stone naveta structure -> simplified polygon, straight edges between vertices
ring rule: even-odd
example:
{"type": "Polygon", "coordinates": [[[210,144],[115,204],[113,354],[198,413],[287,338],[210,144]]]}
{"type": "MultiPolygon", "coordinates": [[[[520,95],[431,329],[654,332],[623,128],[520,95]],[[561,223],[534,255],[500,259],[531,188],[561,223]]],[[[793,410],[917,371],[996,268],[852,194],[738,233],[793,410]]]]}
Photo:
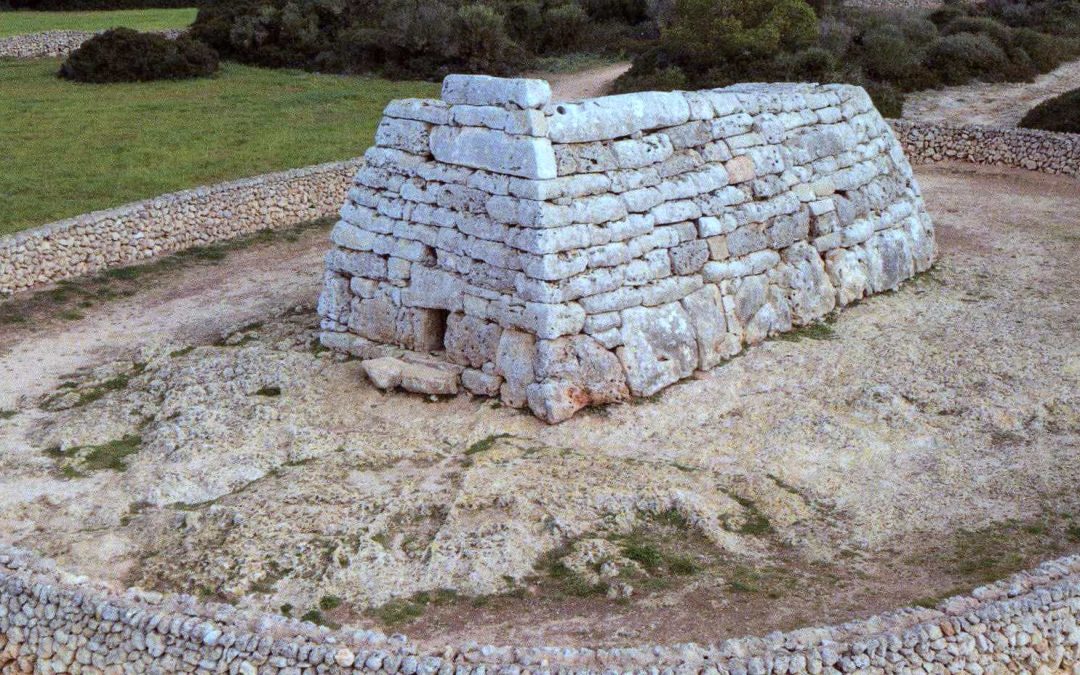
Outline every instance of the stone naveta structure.
{"type": "Polygon", "coordinates": [[[698,92],[649,92],[554,104],[546,81],[453,75],[443,81],[442,100],[402,100],[389,103],[332,235],[319,307],[323,345],[362,357],[365,372],[377,386],[434,394],[455,394],[460,388],[530,410],[549,423],[566,419],[582,408],[645,396],[730,358],[745,346],[813,321],[863,296],[891,289],[931,265],[935,255],[934,231],[910,167],[894,135],[862,89],[850,85],[749,84],[698,92]]]}

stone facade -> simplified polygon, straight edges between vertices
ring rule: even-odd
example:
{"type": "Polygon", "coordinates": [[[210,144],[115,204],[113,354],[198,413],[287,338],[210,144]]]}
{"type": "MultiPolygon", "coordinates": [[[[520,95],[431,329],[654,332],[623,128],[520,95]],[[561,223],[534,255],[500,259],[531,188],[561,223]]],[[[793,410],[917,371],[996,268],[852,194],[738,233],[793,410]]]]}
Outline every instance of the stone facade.
{"type": "Polygon", "coordinates": [[[93,212],[0,238],[0,296],[68,278],[90,274],[106,268],[135,263],[156,256],[236,237],[263,229],[289,226],[334,215],[362,160],[350,160],[265,175],[169,194],[107,210],[93,212]]]}
{"type": "Polygon", "coordinates": [[[1080,134],[1072,134],[1015,128],[1006,129],[976,126],[956,126],[894,120],[892,126],[906,153],[913,163],[923,163],[953,160],[979,164],[1015,167],[1047,173],[1080,177],[1080,134]]]}
{"type": "MultiPolygon", "coordinates": [[[[84,42],[100,32],[64,30],[42,32],[18,35],[0,39],[0,58],[26,59],[64,56],[78,48],[84,42]]],[[[162,31],[152,31],[163,35],[170,39],[178,37],[183,31],[178,29],[171,29],[162,31]]]]}
{"type": "Polygon", "coordinates": [[[452,75],[444,80],[442,100],[403,100],[390,103],[334,228],[320,303],[324,344],[368,359],[363,367],[378,386],[434,394],[456,393],[459,387],[529,409],[550,423],[564,420],[583,407],[643,397],[736,355],[743,346],[820,319],[836,308],[897,285],[931,265],[935,254],[934,229],[900,146],[862,88],[845,85],[740,85],[712,91],[639,93],[552,105],[547,82],[452,75]]]}
{"type": "Polygon", "coordinates": [[[1065,557],[941,603],[936,609],[908,608],[841,625],[727,640],[714,645],[641,646],[610,649],[463,645],[427,651],[410,644],[405,637],[370,631],[333,631],[280,616],[247,614],[227,605],[200,604],[193,597],[164,595],[131,589],[121,595],[57,569],[54,563],[0,544],[0,673],[257,673],[298,675],[302,673],[400,673],[404,675],[521,675],[561,673],[704,673],[709,675],[859,673],[1080,673],[1080,556],[1065,557]]]}

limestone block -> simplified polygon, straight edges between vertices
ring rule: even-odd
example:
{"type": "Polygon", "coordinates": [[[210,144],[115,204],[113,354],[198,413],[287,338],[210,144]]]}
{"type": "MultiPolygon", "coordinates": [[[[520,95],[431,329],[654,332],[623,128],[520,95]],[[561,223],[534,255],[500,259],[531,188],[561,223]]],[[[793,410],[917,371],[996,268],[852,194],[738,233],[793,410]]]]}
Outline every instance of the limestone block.
{"type": "Polygon", "coordinates": [[[736,333],[728,331],[727,322],[719,289],[716,285],[708,284],[681,300],[693,329],[698,351],[698,367],[702,369],[711,369],[739,351],[739,337],[736,333]]]}
{"type": "Polygon", "coordinates": [[[442,86],[442,100],[450,104],[481,106],[515,106],[519,108],[541,108],[549,102],[551,97],[551,89],[546,81],[534,79],[516,79],[500,78],[483,75],[461,75],[453,74],[444,78],[442,86]]]}
{"type": "Polygon", "coordinates": [[[361,361],[361,367],[368,379],[378,388],[385,390],[392,390],[401,385],[401,368],[404,364],[399,359],[391,357],[382,357],[361,361]]]}
{"type": "Polygon", "coordinates": [[[501,335],[495,361],[495,373],[505,380],[500,388],[501,401],[512,407],[524,407],[527,403],[527,395],[526,388],[535,381],[534,365],[536,354],[536,337],[521,330],[505,329],[501,335]]]}
{"type": "Polygon", "coordinates": [[[671,265],[673,273],[677,275],[688,275],[698,272],[709,259],[709,245],[703,240],[697,239],[670,249],[671,265]]]}
{"type": "Polygon", "coordinates": [[[611,144],[611,149],[619,169],[638,169],[663,162],[672,156],[674,149],[667,133],[650,135],[640,139],[627,139],[617,141],[611,144]]]}
{"type": "Polygon", "coordinates": [[[551,339],[580,332],[584,324],[585,311],[578,303],[566,303],[554,304],[527,302],[522,317],[522,326],[539,338],[546,339],[551,339]]]}
{"type": "Polygon", "coordinates": [[[454,313],[449,316],[446,323],[445,344],[447,357],[454,362],[463,365],[479,368],[488,362],[494,362],[503,329],[497,324],[460,313],[454,313]]]}
{"type": "Polygon", "coordinates": [[[350,331],[365,338],[382,343],[395,344],[397,336],[397,308],[391,303],[384,299],[356,299],[352,300],[348,324],[350,331]]]}
{"type": "Polygon", "coordinates": [[[352,297],[349,287],[349,280],[344,276],[329,271],[324,274],[324,284],[318,300],[317,311],[319,316],[336,321],[346,322],[352,297]]]}
{"type": "Polygon", "coordinates": [[[525,110],[514,110],[498,106],[455,105],[450,108],[452,123],[462,126],[475,126],[504,131],[511,134],[542,137],[547,135],[547,120],[542,111],[533,109],[525,110]]]}
{"type": "Polygon", "coordinates": [[[412,98],[391,101],[383,112],[385,116],[419,121],[439,125],[448,124],[450,119],[450,106],[443,101],[437,100],[412,98]]]}
{"type": "Polygon", "coordinates": [[[787,248],[782,255],[783,263],[778,271],[778,276],[788,293],[788,299],[793,323],[797,325],[806,324],[824,316],[834,309],[836,302],[836,292],[825,269],[824,263],[814,247],[804,242],[800,242],[787,248]]]}
{"type": "Polygon", "coordinates": [[[458,393],[459,375],[454,371],[416,363],[403,363],[400,368],[400,387],[409,392],[432,395],[453,395],[458,393]]]}
{"type": "Polygon", "coordinates": [[[376,130],[375,141],[377,146],[393,148],[419,155],[427,155],[429,146],[429,133],[430,125],[420,121],[387,117],[383,117],[376,130]]]}
{"type": "Polygon", "coordinates": [[[741,325],[744,341],[753,344],[760,342],[770,335],[790,330],[792,326],[790,310],[785,294],[779,287],[771,283],[766,275],[762,274],[742,278],[735,283],[735,315],[741,325]]]}
{"type": "Polygon", "coordinates": [[[417,265],[412,268],[409,286],[402,290],[401,301],[404,306],[444,310],[458,312],[462,310],[464,283],[460,278],[450,273],[436,268],[417,265]]]}
{"type": "Polygon", "coordinates": [[[630,396],[621,364],[615,355],[592,337],[578,335],[554,340],[542,340],[537,343],[535,374],[541,386],[533,385],[528,388],[529,407],[549,421],[561,421],[586,405],[599,405],[622,401],[630,396]]]}
{"type": "Polygon", "coordinates": [[[466,368],[461,375],[461,384],[469,391],[474,394],[481,396],[498,396],[502,380],[500,376],[486,373],[481,370],[466,368]]]}
{"type": "Polygon", "coordinates": [[[689,105],[685,98],[677,92],[643,92],[602,97],[575,103],[561,103],[551,106],[545,111],[549,116],[549,136],[554,143],[579,143],[620,138],[641,131],[673,126],[687,122],[690,114],[689,105]]]}
{"type": "Polygon", "coordinates": [[[688,313],[677,302],[655,307],[634,307],[623,311],[620,333],[623,344],[617,351],[618,357],[624,368],[629,388],[635,396],[650,396],[665,387],[692,374],[698,364],[698,351],[688,313]]]}
{"type": "Polygon", "coordinates": [[[430,151],[438,161],[531,179],[556,179],[555,155],[549,140],[524,136],[514,136],[498,131],[478,127],[456,128],[444,126],[434,128],[430,135],[430,151]]]}
{"type": "Polygon", "coordinates": [[[528,386],[526,392],[529,409],[539,418],[550,424],[558,423],[570,418],[575,413],[589,404],[588,394],[579,386],[574,383],[560,380],[554,380],[541,383],[534,383],[528,386]]]}
{"type": "Polygon", "coordinates": [[[352,252],[339,249],[331,250],[326,256],[325,261],[326,269],[340,273],[374,279],[386,279],[386,260],[381,256],[365,252],[352,252]]]}

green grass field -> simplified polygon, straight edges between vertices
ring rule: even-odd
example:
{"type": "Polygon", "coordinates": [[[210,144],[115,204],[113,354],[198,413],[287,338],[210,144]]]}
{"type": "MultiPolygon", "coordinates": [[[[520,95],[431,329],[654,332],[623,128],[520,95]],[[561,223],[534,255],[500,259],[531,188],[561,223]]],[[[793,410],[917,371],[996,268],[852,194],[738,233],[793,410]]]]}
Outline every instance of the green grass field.
{"type": "Polygon", "coordinates": [[[259,69],[224,62],[220,73],[212,79],[105,85],[76,84],[55,77],[58,59],[28,61],[0,61],[0,202],[0,235],[50,221],[198,185],[357,156],[369,146],[385,104],[393,98],[438,96],[436,84],[259,69]]]}
{"type": "Polygon", "coordinates": [[[115,27],[126,27],[142,31],[184,28],[194,21],[197,10],[192,8],[183,9],[160,9],[64,12],[10,11],[0,13],[0,38],[16,35],[54,30],[97,31],[115,27]]]}

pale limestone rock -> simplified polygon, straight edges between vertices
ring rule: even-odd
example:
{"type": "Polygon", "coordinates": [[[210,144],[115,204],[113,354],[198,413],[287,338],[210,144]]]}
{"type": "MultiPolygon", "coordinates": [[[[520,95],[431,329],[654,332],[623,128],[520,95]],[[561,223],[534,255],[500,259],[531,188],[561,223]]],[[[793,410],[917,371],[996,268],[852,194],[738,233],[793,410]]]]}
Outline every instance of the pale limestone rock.
{"type": "Polygon", "coordinates": [[[505,329],[501,336],[495,360],[495,373],[505,380],[499,389],[503,402],[513,407],[523,407],[527,402],[526,387],[535,381],[534,364],[536,353],[536,339],[534,335],[519,330],[505,329]]]}
{"type": "Polygon", "coordinates": [[[698,367],[703,370],[713,368],[739,351],[739,335],[728,331],[727,322],[719,289],[714,284],[708,284],[684,298],[681,302],[688,316],[694,332],[698,353],[698,367]]]}
{"type": "Polygon", "coordinates": [[[474,127],[462,128],[439,126],[430,133],[430,150],[437,161],[532,179],[556,179],[555,155],[549,140],[523,136],[512,136],[500,131],[474,127]]]}
{"type": "Polygon", "coordinates": [[[494,362],[503,329],[498,324],[462,314],[456,313],[450,315],[446,323],[445,345],[447,357],[456,363],[479,368],[488,362],[494,362]]]}
{"type": "Polygon", "coordinates": [[[511,105],[521,108],[541,108],[549,102],[551,97],[551,90],[547,81],[532,79],[507,79],[481,75],[449,75],[443,79],[442,92],[442,100],[450,104],[481,106],[498,106],[511,105]]]}
{"type": "Polygon", "coordinates": [[[689,317],[684,309],[677,303],[671,303],[666,305],[648,308],[644,307],[631,308],[623,311],[622,327],[620,331],[623,345],[616,351],[626,373],[628,386],[635,396],[649,396],[681,379],[691,375],[698,365],[698,352],[689,317]]]}
{"type": "Polygon", "coordinates": [[[676,92],[646,92],[602,97],[581,102],[556,104],[548,108],[550,138],[557,143],[578,143],[618,138],[631,135],[639,131],[673,126],[687,122],[690,114],[689,105],[684,97],[676,92]]]}
{"type": "Polygon", "coordinates": [[[368,378],[376,387],[385,390],[396,389],[401,383],[401,368],[404,364],[399,360],[392,357],[383,357],[375,359],[366,360],[361,362],[361,367],[368,378]]]}

